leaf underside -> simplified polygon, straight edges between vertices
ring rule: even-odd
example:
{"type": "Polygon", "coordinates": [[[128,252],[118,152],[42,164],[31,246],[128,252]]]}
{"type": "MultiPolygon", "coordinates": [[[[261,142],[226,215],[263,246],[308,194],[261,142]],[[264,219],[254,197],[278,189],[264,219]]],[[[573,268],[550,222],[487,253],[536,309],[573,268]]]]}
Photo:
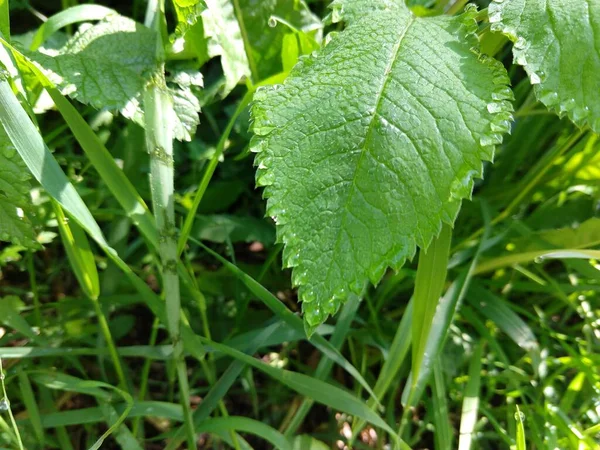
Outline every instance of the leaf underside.
{"type": "Polygon", "coordinates": [[[35,235],[32,225],[28,218],[29,206],[31,202],[29,181],[30,177],[28,170],[8,138],[3,128],[0,125],[0,240],[32,248],[37,246],[35,235]]]}
{"type": "Polygon", "coordinates": [[[589,125],[596,133],[600,131],[600,0],[494,0],[489,7],[489,17],[493,30],[502,32],[514,42],[513,51],[515,62],[525,68],[539,100],[549,108],[558,112],[561,116],[565,114],[579,126],[589,125]]]}
{"type": "Polygon", "coordinates": [[[335,0],[333,17],[345,20],[347,28],[331,40],[318,55],[302,59],[282,86],[260,89],[255,96],[252,151],[256,152],[257,184],[264,187],[268,203],[267,212],[276,221],[278,240],[285,244],[284,263],[293,269],[293,282],[298,288],[308,332],[335,313],[351,292],[360,295],[369,280],[376,285],[388,267],[399,269],[407,258],[413,258],[417,245],[425,249],[444,223],[453,224],[463,199],[471,195],[474,178],[482,175],[482,160],[492,160],[494,149],[510,126],[512,94],[506,72],[500,64],[471,50],[477,46],[475,13],[472,9],[460,17],[415,18],[401,0],[335,0]]]}

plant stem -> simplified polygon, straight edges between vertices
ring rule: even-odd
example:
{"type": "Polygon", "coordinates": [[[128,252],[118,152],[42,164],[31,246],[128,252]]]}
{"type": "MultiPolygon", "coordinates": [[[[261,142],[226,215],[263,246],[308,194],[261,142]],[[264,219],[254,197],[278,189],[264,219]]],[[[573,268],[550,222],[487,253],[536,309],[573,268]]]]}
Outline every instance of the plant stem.
{"type": "MultiPolygon", "coordinates": [[[[162,274],[164,295],[166,303],[167,326],[173,346],[173,354],[179,386],[180,400],[183,410],[187,442],[189,449],[197,448],[189,398],[189,389],[186,364],[183,353],[183,345],[180,334],[181,301],[178,268],[179,255],[177,249],[177,241],[175,223],[174,194],[173,127],[173,100],[167,89],[163,63],[146,88],[144,95],[144,103],[146,138],[146,145],[150,158],[151,172],[150,176],[152,200],[157,230],[159,237],[159,252],[162,264],[162,274]]],[[[146,25],[151,25],[157,36],[157,60],[164,62],[164,43],[162,38],[164,26],[164,0],[154,0],[149,2],[146,17],[146,25]]]]}
{"type": "Polygon", "coordinates": [[[100,328],[107,345],[109,353],[113,362],[121,388],[127,392],[129,392],[128,385],[120,358],[117,351],[106,317],[103,312],[99,302],[97,299],[92,299],[97,317],[100,328]]]}
{"type": "Polygon", "coordinates": [[[14,416],[10,407],[10,403],[8,398],[4,380],[5,376],[3,369],[2,360],[0,357],[0,383],[2,390],[3,400],[5,401],[8,408],[8,412],[12,427],[13,427],[14,433],[20,450],[24,450],[23,444],[21,438],[20,433],[15,420],[14,416]]]}
{"type": "Polygon", "coordinates": [[[42,325],[42,318],[41,313],[39,296],[37,283],[35,271],[34,260],[33,252],[29,252],[27,260],[27,264],[29,276],[30,285],[33,298],[35,316],[36,324],[40,329],[42,325]]]}

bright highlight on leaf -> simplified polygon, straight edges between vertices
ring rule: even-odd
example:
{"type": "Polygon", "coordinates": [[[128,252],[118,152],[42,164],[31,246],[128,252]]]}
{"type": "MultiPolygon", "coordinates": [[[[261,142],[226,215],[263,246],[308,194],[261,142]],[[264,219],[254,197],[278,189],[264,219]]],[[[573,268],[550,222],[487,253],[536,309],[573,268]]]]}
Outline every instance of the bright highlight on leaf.
{"type": "Polygon", "coordinates": [[[494,0],[489,7],[489,18],[493,30],[500,31],[509,37],[514,43],[513,51],[515,62],[525,68],[539,100],[549,108],[558,111],[560,115],[566,114],[580,127],[588,123],[595,132],[600,132],[600,40],[600,0],[494,0]]]}
{"type": "Polygon", "coordinates": [[[268,198],[268,213],[278,223],[278,239],[285,244],[284,263],[293,269],[293,283],[298,286],[307,328],[310,332],[338,309],[351,292],[360,295],[367,282],[378,283],[388,266],[398,270],[408,258],[413,258],[417,245],[425,249],[444,223],[453,224],[463,199],[471,195],[474,178],[482,175],[482,160],[492,160],[494,149],[510,126],[512,94],[504,68],[498,63],[471,50],[477,47],[475,11],[471,10],[459,17],[416,18],[401,0],[335,0],[332,18],[345,21],[348,27],[315,56],[301,60],[283,85],[261,90],[255,96],[252,151],[257,152],[257,181],[268,198]]]}

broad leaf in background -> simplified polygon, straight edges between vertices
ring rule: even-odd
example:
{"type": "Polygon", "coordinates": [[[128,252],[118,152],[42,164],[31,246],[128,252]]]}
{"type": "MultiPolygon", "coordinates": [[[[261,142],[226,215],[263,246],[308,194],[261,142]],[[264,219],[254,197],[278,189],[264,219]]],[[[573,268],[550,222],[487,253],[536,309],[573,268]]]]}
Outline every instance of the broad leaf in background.
{"type": "Polygon", "coordinates": [[[244,44],[243,32],[238,22],[232,0],[206,0],[207,9],[202,14],[205,35],[209,38],[208,47],[208,53],[210,57],[220,56],[226,81],[222,94],[227,95],[238,83],[244,77],[251,75],[244,44]]]}
{"type": "Polygon", "coordinates": [[[275,235],[273,226],[264,220],[246,216],[220,215],[210,215],[208,216],[200,216],[196,219],[192,235],[198,239],[221,243],[252,242],[257,241],[270,246],[275,240],[275,235]]]}
{"type": "Polygon", "coordinates": [[[200,15],[205,10],[206,6],[203,0],[173,0],[173,5],[176,13],[177,23],[174,35],[175,39],[183,37],[190,28],[195,25],[198,20],[200,15]]]}
{"type": "Polygon", "coordinates": [[[30,194],[29,171],[9,139],[2,127],[0,127],[0,240],[10,242],[28,247],[33,247],[37,245],[33,228],[27,214],[31,200],[30,194]]]}
{"type": "Polygon", "coordinates": [[[540,250],[551,248],[565,248],[580,249],[591,248],[600,245],[600,218],[592,218],[574,227],[540,231],[519,239],[515,240],[514,245],[517,250],[521,252],[527,251],[540,250]]]}
{"type": "Polygon", "coordinates": [[[41,65],[50,79],[66,94],[98,109],[120,110],[124,116],[131,118],[140,106],[138,98],[157,63],[155,59],[156,39],[152,31],[130,19],[117,15],[113,15],[93,26],[83,26],[68,43],[55,54],[36,53],[29,56],[41,65]]]}
{"type": "Polygon", "coordinates": [[[258,77],[258,81],[263,80],[283,70],[282,59],[282,44],[285,36],[299,34],[306,35],[319,44],[321,40],[323,25],[319,18],[312,13],[304,1],[296,0],[240,0],[241,20],[247,33],[248,45],[246,50],[248,54],[248,59],[254,75],[258,77]]]}
{"type": "MultiPolygon", "coordinates": [[[[57,52],[40,47],[40,52],[28,55],[33,59],[45,70],[47,76],[66,94],[98,109],[118,110],[126,117],[143,126],[144,122],[143,112],[140,105],[143,89],[158,64],[156,57],[156,38],[153,31],[130,19],[119,15],[111,15],[94,26],[84,25],[79,32],[57,52]]],[[[196,87],[202,87],[202,77],[197,71],[187,70],[174,70],[169,80],[169,90],[173,98],[174,111],[176,118],[174,131],[175,139],[189,141],[194,133],[199,121],[200,104],[192,89],[196,87]]]]}
{"type": "Polygon", "coordinates": [[[566,113],[575,123],[582,126],[588,123],[595,132],[600,132],[600,67],[600,0],[563,0],[559,1],[537,0],[494,0],[489,7],[489,19],[493,30],[502,32],[514,42],[513,51],[515,62],[525,68],[539,100],[549,108],[558,111],[561,115],[566,113]]]}
{"type": "Polygon", "coordinates": [[[347,21],[347,29],[333,38],[318,55],[301,60],[283,85],[262,89],[255,94],[252,150],[257,153],[257,184],[265,187],[269,213],[278,225],[278,239],[285,244],[284,263],[293,269],[293,283],[298,286],[308,331],[312,331],[330,315],[335,313],[351,292],[360,295],[367,281],[377,284],[388,267],[399,269],[407,258],[413,258],[417,245],[425,249],[444,223],[453,224],[463,198],[470,197],[474,178],[482,174],[482,160],[491,160],[496,146],[509,126],[512,94],[504,68],[497,62],[475,54],[476,11],[471,10],[459,17],[416,18],[401,0],[335,0],[333,17],[347,21]]]}

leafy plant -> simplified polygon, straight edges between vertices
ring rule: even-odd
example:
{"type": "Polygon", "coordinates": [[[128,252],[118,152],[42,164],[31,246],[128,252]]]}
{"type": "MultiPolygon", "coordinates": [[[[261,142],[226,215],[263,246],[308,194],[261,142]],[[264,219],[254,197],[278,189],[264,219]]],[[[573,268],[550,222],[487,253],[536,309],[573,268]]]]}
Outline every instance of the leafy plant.
{"type": "Polygon", "coordinates": [[[0,282],[0,330],[0,359],[34,358],[35,368],[8,370],[8,383],[18,376],[20,403],[28,414],[11,415],[10,427],[0,416],[0,444],[21,448],[74,448],[65,426],[103,422],[102,426],[86,426],[86,448],[98,448],[108,438],[124,449],[137,449],[154,439],[169,449],[198,447],[200,438],[237,448],[253,448],[252,433],[279,448],[319,448],[330,444],[375,446],[458,448],[597,448],[599,376],[593,369],[600,332],[597,307],[598,278],[597,158],[600,123],[600,2],[596,0],[540,1],[496,0],[491,2],[375,0],[153,0],[109,7],[63,1],[49,19],[31,6],[0,0],[0,238],[8,255],[28,252],[24,262],[0,252],[0,267],[15,265],[29,273],[27,287],[10,271],[11,287],[0,282]],[[315,402],[342,413],[329,421],[325,444],[310,436],[315,402]],[[45,20],[37,31],[11,36],[10,15],[25,11],[45,20]],[[97,402],[98,406],[79,408],[77,416],[61,409],[71,396],[97,402]],[[568,393],[557,399],[552,390],[568,381],[568,393]],[[18,298],[30,290],[33,312],[18,298]],[[306,357],[304,340],[322,360],[306,357]],[[145,358],[141,371],[126,358],[145,358]],[[294,315],[296,299],[301,302],[303,319],[294,315]],[[56,243],[43,234],[57,227],[56,243]],[[93,316],[77,300],[93,304],[93,316]],[[163,417],[168,425],[140,418],[163,417]],[[21,443],[20,426],[31,430],[21,443]],[[74,276],[56,287],[65,272],[74,276]]]}

